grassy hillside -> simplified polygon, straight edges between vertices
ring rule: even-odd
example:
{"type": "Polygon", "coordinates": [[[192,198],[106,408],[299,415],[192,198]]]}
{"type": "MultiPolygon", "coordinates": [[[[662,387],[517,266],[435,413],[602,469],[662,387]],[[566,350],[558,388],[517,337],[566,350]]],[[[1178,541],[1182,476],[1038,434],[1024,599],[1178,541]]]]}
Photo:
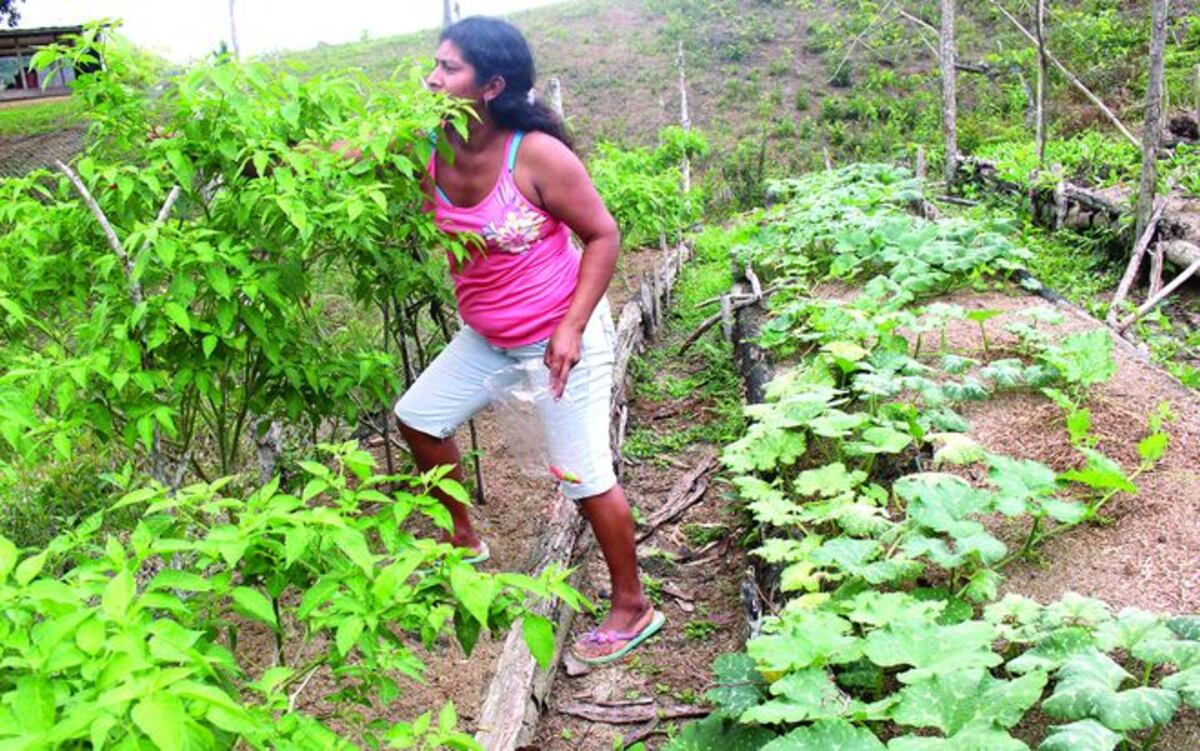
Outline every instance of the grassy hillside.
{"type": "MultiPolygon", "coordinates": [[[[823,166],[826,150],[834,164],[862,158],[905,158],[922,142],[937,156],[939,104],[934,35],[916,21],[877,11],[881,4],[859,0],[577,0],[511,16],[530,38],[540,65],[540,79],[556,75],[563,82],[565,110],[585,149],[598,138],[629,144],[651,144],[659,128],[677,121],[676,50],[681,40],[686,50],[692,118],[716,146],[709,162],[715,190],[744,204],[759,198],[756,187],[762,176],[823,166]]],[[[960,59],[988,72],[960,74],[960,148],[969,153],[985,147],[1017,151],[1031,138],[1029,99],[1035,62],[1030,44],[990,3],[964,4],[959,19],[960,59]]],[[[1132,130],[1140,128],[1148,27],[1148,4],[1114,0],[1051,2],[1048,23],[1048,47],[1119,113],[1132,130]]],[[[387,76],[404,56],[427,56],[435,46],[436,32],[429,32],[322,48],[287,56],[318,70],[349,65],[387,76]]],[[[1173,4],[1176,19],[1168,52],[1170,102],[1191,107],[1191,71],[1200,60],[1200,31],[1190,2],[1173,4]]],[[[1052,71],[1048,94],[1051,135],[1062,138],[1090,128],[1114,133],[1085,99],[1052,71]]],[[[924,1],[904,4],[909,16],[937,26],[937,3],[924,1]]],[[[1009,3],[1022,18],[1029,13],[1009,3]]]]}

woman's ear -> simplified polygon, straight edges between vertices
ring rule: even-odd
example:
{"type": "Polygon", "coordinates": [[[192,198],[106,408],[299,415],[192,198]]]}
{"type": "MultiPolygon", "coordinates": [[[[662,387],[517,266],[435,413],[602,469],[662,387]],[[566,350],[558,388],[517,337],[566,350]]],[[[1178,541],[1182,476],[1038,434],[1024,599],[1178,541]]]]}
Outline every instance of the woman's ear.
{"type": "Polygon", "coordinates": [[[506,88],[506,82],[502,75],[496,75],[483,87],[482,97],[485,102],[489,102],[500,97],[504,92],[506,88]]]}

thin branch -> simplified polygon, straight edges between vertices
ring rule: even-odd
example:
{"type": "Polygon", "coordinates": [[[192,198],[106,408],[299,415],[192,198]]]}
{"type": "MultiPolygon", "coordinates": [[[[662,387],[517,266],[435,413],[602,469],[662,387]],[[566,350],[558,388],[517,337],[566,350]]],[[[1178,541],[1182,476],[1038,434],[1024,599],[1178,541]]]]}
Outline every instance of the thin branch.
{"type": "Polygon", "coordinates": [[[1180,273],[1174,280],[1162,288],[1157,295],[1153,296],[1137,309],[1135,313],[1117,326],[1117,332],[1122,332],[1163,301],[1180,286],[1200,270],[1200,260],[1197,260],[1180,273]]]}
{"type": "MultiPolygon", "coordinates": [[[[1138,140],[1111,110],[1073,74],[1047,49],[1045,49],[1045,58],[1055,66],[1067,79],[1073,86],[1083,93],[1132,144],[1140,148],[1141,144],[1138,140]]],[[[1036,36],[1029,31],[996,0],[988,0],[1034,45],[1038,44],[1036,36]]]]}
{"type": "Polygon", "coordinates": [[[883,19],[884,14],[894,2],[894,0],[888,0],[875,15],[875,17],[850,43],[827,83],[832,83],[855,49],[868,33],[872,31],[883,19]]]}

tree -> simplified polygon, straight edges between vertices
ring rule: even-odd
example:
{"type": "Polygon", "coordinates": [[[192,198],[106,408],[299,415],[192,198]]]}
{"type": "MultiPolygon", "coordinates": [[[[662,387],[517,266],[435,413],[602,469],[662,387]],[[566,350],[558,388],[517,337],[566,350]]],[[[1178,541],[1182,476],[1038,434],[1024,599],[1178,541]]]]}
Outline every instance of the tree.
{"type": "Polygon", "coordinates": [[[454,21],[454,17],[452,7],[452,0],[443,0],[443,23],[444,27],[450,26],[454,21]]]}
{"type": "Polygon", "coordinates": [[[0,0],[0,23],[6,23],[10,27],[15,27],[20,19],[20,14],[16,6],[20,2],[25,0],[0,0]]]}
{"type": "Polygon", "coordinates": [[[1149,54],[1149,70],[1146,107],[1142,138],[1142,164],[1138,199],[1135,238],[1140,238],[1149,220],[1153,208],[1157,175],[1157,153],[1161,137],[1161,123],[1164,59],[1168,8],[1166,0],[1153,0],[1151,8],[1152,21],[1149,54]]]}
{"type": "Polygon", "coordinates": [[[948,189],[952,186],[955,180],[957,165],[956,106],[956,75],[955,64],[956,60],[955,39],[955,0],[941,0],[941,24],[939,38],[939,50],[941,70],[942,105],[942,120],[945,149],[944,180],[948,189]]]}

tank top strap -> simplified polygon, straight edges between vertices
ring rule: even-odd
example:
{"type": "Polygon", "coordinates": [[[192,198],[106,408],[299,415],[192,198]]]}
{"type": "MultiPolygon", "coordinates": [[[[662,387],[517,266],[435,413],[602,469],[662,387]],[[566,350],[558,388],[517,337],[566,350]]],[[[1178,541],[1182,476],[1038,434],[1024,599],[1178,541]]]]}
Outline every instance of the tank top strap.
{"type": "Polygon", "coordinates": [[[521,141],[525,135],[524,131],[518,130],[511,135],[507,151],[507,171],[511,174],[515,168],[517,154],[521,141]]]}

